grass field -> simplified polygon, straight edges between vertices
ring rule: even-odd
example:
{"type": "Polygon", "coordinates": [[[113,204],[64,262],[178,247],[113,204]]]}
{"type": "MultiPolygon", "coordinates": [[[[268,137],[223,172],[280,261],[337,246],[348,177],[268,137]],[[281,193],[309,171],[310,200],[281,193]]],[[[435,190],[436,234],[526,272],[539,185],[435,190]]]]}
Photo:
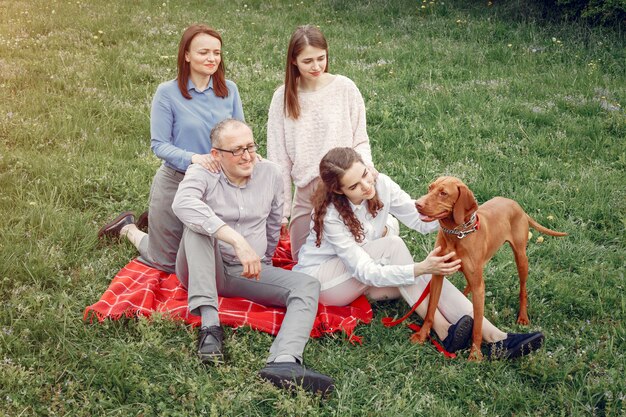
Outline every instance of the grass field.
{"type": "MultiPolygon", "coordinates": [[[[261,1],[29,1],[3,0],[0,7],[0,416],[52,415],[278,416],[466,416],[624,416],[626,390],[625,295],[626,157],[626,51],[623,31],[543,22],[520,1],[496,2],[379,0],[261,1]],[[195,331],[162,317],[91,324],[82,322],[83,309],[98,300],[117,271],[137,254],[131,244],[105,245],[97,241],[96,232],[103,222],[123,209],[145,210],[150,184],[160,161],[150,152],[149,115],[151,98],[158,84],[175,76],[175,54],[182,29],[194,22],[205,22],[222,32],[228,77],[239,85],[246,116],[262,146],[270,98],[282,79],[284,54],[291,31],[301,23],[319,24],[330,42],[330,70],[354,79],[364,96],[375,163],[414,196],[422,195],[430,181],[443,173],[460,176],[473,189],[480,203],[498,194],[517,200],[539,223],[570,234],[564,238],[530,239],[530,330],[543,330],[547,342],[542,350],[519,361],[467,363],[467,351],[457,360],[446,360],[430,346],[411,345],[407,328],[382,328],[380,317],[403,314],[407,307],[400,301],[374,304],[375,321],[357,329],[365,344],[353,347],[342,336],[311,340],[305,353],[307,363],[337,380],[337,391],[328,401],[300,392],[292,396],[256,378],[273,338],[248,329],[227,330],[228,364],[206,370],[194,357],[195,331]]],[[[507,332],[527,331],[516,324],[518,284],[511,250],[502,248],[486,269],[486,316],[507,332]]],[[[416,259],[423,259],[435,238],[402,230],[416,259]]],[[[456,274],[451,281],[463,289],[463,276],[456,274]]]]}

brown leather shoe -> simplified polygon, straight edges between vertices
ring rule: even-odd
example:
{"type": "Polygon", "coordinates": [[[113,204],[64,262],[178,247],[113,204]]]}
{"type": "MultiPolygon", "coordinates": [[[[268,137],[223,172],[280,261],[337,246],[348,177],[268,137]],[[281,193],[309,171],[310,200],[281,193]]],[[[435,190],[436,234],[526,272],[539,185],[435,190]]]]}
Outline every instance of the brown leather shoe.
{"type": "Polygon", "coordinates": [[[148,232],[148,211],[144,211],[137,219],[135,223],[137,227],[137,228],[146,233],[148,232]]]}
{"type": "Polygon", "coordinates": [[[98,238],[107,237],[119,237],[120,232],[123,227],[129,224],[133,224],[135,220],[134,213],[130,211],[126,211],[121,213],[120,215],[110,222],[104,225],[98,232],[98,238]]]}

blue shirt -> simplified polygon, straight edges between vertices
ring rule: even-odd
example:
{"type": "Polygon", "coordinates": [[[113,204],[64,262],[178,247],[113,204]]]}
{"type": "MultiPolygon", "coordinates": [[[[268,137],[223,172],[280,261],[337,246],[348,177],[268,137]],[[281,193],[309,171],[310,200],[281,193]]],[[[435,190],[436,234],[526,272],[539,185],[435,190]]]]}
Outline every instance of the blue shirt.
{"type": "Polygon", "coordinates": [[[188,80],[188,90],[192,96],[191,100],[184,98],[178,87],[177,80],[173,80],[160,84],[153,98],[151,112],[151,148],[155,155],[164,161],[164,165],[184,173],[190,165],[193,154],[208,154],[211,149],[210,132],[217,123],[228,118],[244,121],[242,104],[236,84],[227,79],[228,96],[223,98],[217,97],[213,89],[213,77],[205,90],[199,91],[192,82],[188,80]]]}

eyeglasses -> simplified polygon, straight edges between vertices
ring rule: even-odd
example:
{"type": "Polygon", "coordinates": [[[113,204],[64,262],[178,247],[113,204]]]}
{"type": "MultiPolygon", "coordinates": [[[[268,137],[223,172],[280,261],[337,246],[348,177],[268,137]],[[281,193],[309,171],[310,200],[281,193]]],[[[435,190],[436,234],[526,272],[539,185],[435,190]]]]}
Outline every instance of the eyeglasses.
{"type": "Polygon", "coordinates": [[[232,154],[234,157],[242,156],[246,150],[250,154],[254,153],[258,150],[258,145],[256,144],[252,144],[245,147],[241,147],[234,150],[230,150],[222,149],[214,147],[212,148],[219,151],[228,152],[232,154]]]}

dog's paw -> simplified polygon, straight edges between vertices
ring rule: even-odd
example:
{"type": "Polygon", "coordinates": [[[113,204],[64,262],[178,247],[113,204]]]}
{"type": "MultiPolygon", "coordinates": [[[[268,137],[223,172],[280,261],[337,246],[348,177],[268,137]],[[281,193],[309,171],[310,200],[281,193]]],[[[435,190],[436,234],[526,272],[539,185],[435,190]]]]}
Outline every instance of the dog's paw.
{"type": "Polygon", "coordinates": [[[424,328],[422,326],[422,329],[418,332],[410,336],[410,339],[411,343],[416,343],[423,344],[427,338],[429,332],[423,332],[424,328]]]}
{"type": "Polygon", "coordinates": [[[519,315],[517,321],[517,323],[521,325],[525,325],[525,326],[530,324],[530,321],[527,315],[519,315]]]}
{"type": "Polygon", "coordinates": [[[468,360],[472,362],[478,362],[482,361],[483,357],[481,350],[473,345],[470,351],[470,353],[468,357],[468,360]]]}

